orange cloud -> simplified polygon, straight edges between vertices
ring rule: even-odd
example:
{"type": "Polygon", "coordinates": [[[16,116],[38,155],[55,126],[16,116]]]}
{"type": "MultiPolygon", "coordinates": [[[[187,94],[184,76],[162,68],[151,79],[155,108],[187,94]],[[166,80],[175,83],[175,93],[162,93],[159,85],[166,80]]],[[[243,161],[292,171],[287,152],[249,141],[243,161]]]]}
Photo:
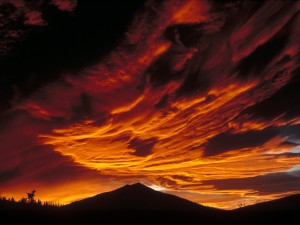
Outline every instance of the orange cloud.
{"type": "MultiPolygon", "coordinates": [[[[70,183],[57,184],[54,190],[55,194],[43,193],[45,199],[59,200],[67,202],[136,181],[141,181],[149,185],[207,205],[225,208],[235,208],[237,200],[250,204],[297,192],[293,186],[287,186],[283,189],[272,189],[268,180],[270,176],[273,183],[280,182],[272,176],[284,177],[287,181],[292,180],[293,185],[298,184],[299,180],[286,172],[300,164],[299,154],[290,151],[300,143],[286,144],[291,137],[281,130],[299,125],[299,114],[295,115],[286,110],[289,104],[273,103],[277,98],[276,93],[284,93],[287,86],[292,91],[298,87],[299,79],[295,78],[299,63],[299,15],[300,8],[298,2],[285,9],[282,3],[266,3],[242,23],[231,24],[232,19],[221,10],[205,1],[169,1],[160,5],[150,2],[145,7],[144,12],[138,14],[122,43],[98,64],[80,71],[81,76],[75,77],[65,74],[63,81],[56,81],[32,95],[30,99],[17,106],[17,110],[26,110],[31,117],[45,121],[53,126],[36,131],[36,142],[43,146],[48,146],[62,157],[71,158],[73,163],[97,174],[90,177],[71,180],[70,183]],[[282,112],[266,119],[260,112],[261,108],[268,106],[276,108],[276,104],[281,104],[282,112]],[[58,190],[69,187],[74,189],[73,197],[58,190]],[[100,188],[94,183],[99,179],[109,185],[100,188]],[[265,182],[269,185],[267,189],[261,190],[258,185],[265,182]],[[276,21],[270,22],[270,18],[275,17],[276,21]],[[276,45],[282,42],[280,48],[276,45]]],[[[297,101],[292,95],[291,102],[297,101]]]]}

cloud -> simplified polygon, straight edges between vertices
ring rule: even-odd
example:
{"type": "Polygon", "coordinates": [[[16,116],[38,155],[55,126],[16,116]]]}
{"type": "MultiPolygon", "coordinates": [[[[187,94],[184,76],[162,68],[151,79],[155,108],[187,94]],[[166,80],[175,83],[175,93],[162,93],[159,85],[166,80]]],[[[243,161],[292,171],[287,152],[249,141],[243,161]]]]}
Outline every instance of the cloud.
{"type": "Polygon", "coordinates": [[[211,86],[211,82],[209,78],[205,76],[205,71],[204,71],[199,68],[197,69],[194,70],[196,71],[191,71],[189,75],[187,76],[182,84],[177,91],[177,95],[179,96],[183,95],[183,96],[191,94],[195,94],[195,93],[199,94],[200,93],[204,95],[205,94],[208,92],[211,86]]]}
{"type": "Polygon", "coordinates": [[[263,145],[263,144],[280,134],[278,128],[270,127],[263,130],[257,131],[250,131],[242,133],[233,133],[227,132],[221,133],[208,140],[204,146],[205,150],[204,155],[207,156],[211,156],[221,154],[228,151],[246,148],[251,148],[263,145]]]}
{"type": "Polygon", "coordinates": [[[300,166],[296,166],[292,167],[289,171],[288,169],[287,174],[290,174],[288,175],[294,176],[300,178],[300,166]]]}
{"type": "Polygon", "coordinates": [[[286,153],[282,153],[274,155],[276,159],[277,158],[292,158],[290,159],[294,158],[298,159],[300,156],[300,154],[296,152],[284,152],[286,153]]]}
{"type": "MultiPolygon", "coordinates": [[[[12,108],[16,105],[15,104],[27,98],[41,87],[59,79],[62,80],[65,73],[76,75],[78,70],[97,63],[99,59],[105,55],[114,47],[116,43],[124,34],[125,30],[129,24],[135,11],[142,3],[141,1],[132,1],[128,3],[118,1],[119,7],[115,7],[115,2],[109,1],[104,1],[86,2],[82,1],[77,5],[76,12],[66,14],[52,5],[48,4],[44,1],[34,1],[27,5],[26,1],[17,1],[21,4],[16,7],[10,2],[0,6],[0,10],[6,11],[8,15],[4,18],[5,26],[5,39],[0,39],[0,49],[4,54],[8,54],[12,48],[14,51],[8,56],[1,60],[0,94],[4,97],[0,104],[0,113],[12,108]],[[21,19],[25,11],[27,18],[26,23],[32,25],[40,25],[46,23],[49,25],[43,28],[37,27],[34,29],[24,25],[21,19]],[[122,17],[121,21],[118,16],[122,17]],[[114,29],[110,29],[113,25],[114,29]]],[[[52,2],[63,10],[71,10],[76,1],[66,0],[58,0],[52,2]]]]}
{"type": "Polygon", "coordinates": [[[249,76],[260,76],[262,71],[266,69],[271,62],[281,53],[285,46],[288,41],[291,30],[290,28],[293,20],[292,19],[290,23],[289,23],[280,30],[270,39],[265,43],[259,46],[249,55],[241,60],[236,67],[236,71],[238,71],[241,78],[249,76]]]}
{"type": "Polygon", "coordinates": [[[150,138],[142,140],[142,139],[137,138],[133,138],[133,139],[129,141],[128,149],[133,149],[135,150],[132,154],[136,156],[140,156],[144,157],[149,155],[152,154],[152,149],[153,151],[154,146],[157,142],[157,138],[150,138]]]}
{"type": "Polygon", "coordinates": [[[80,118],[91,115],[93,109],[92,108],[92,102],[88,94],[86,93],[81,93],[79,97],[79,103],[73,105],[72,108],[73,113],[75,117],[79,117],[80,118]]]}
{"type": "MultiPolygon", "coordinates": [[[[57,152],[49,145],[45,145],[41,144],[37,134],[51,132],[49,128],[55,124],[39,119],[33,118],[25,111],[18,111],[6,117],[1,117],[1,121],[6,123],[1,123],[0,137],[1,145],[0,172],[0,189],[5,196],[13,196],[20,199],[25,192],[35,188],[42,200],[55,199],[53,195],[50,198],[45,196],[51,196],[53,189],[67,185],[72,186],[79,182],[89,182],[89,187],[97,181],[101,183],[105,182],[110,183],[109,179],[95,171],[82,166],[74,162],[72,158],[63,156],[57,152]]],[[[76,189],[72,188],[68,190],[57,190],[57,192],[63,192],[64,196],[59,197],[61,202],[67,201],[68,195],[73,195],[72,199],[81,197],[76,189]]],[[[88,195],[91,193],[87,190],[82,190],[82,194],[88,195]]],[[[98,191],[94,190],[95,194],[98,191]]]]}
{"type": "Polygon", "coordinates": [[[68,11],[70,12],[76,9],[77,4],[77,0],[52,0],[52,4],[53,4],[58,7],[58,9],[62,10],[63,11],[68,11]]]}
{"type": "MultiPolygon", "coordinates": [[[[298,121],[287,118],[255,116],[251,108],[263,103],[296,81],[294,71],[298,68],[297,31],[296,27],[298,19],[293,8],[285,8],[280,2],[271,10],[271,4],[252,3],[256,5],[248,8],[249,4],[234,4],[233,8],[214,5],[217,14],[213,16],[197,14],[201,22],[189,24],[190,18],[186,18],[186,23],[174,24],[174,15],[198,1],[185,2],[175,1],[171,6],[166,3],[159,5],[147,5],[128,30],[124,42],[98,63],[78,72],[77,77],[65,75],[64,85],[60,82],[47,86],[39,93],[31,97],[33,103],[24,106],[32,115],[36,115],[37,107],[49,113],[51,117],[71,118],[66,124],[52,130],[51,134],[41,135],[42,143],[52,146],[54,150],[67,157],[72,156],[74,162],[120,181],[129,182],[140,180],[172,189],[197,193],[213,193],[231,197],[238,199],[252,194],[252,190],[237,187],[227,191],[204,182],[217,180],[244,179],[274,173],[279,173],[299,164],[299,157],[288,152],[296,146],[285,144],[291,134],[284,135],[280,128],[298,121]],[[270,18],[279,17],[266,33],[262,24],[269,25],[270,18]],[[246,68],[254,69],[244,79],[238,74],[241,69],[246,73],[246,68]],[[84,111],[83,108],[91,109],[92,113],[87,117],[82,113],[73,113],[84,111]],[[236,10],[237,14],[233,17],[227,10],[236,10]],[[280,48],[275,47],[280,40],[285,41],[280,48]],[[258,54],[268,54],[262,61],[258,54]],[[85,92],[88,97],[79,97],[85,92]]],[[[286,104],[274,101],[268,107],[275,115],[279,107],[282,115],[290,109],[280,107],[286,104]]],[[[255,198],[261,197],[276,198],[264,193],[256,193],[255,198]]],[[[287,92],[285,97],[280,100],[291,97],[287,92]]]]}
{"type": "MultiPolygon", "coordinates": [[[[57,199],[61,199],[65,202],[115,188],[120,185],[139,181],[164,187],[171,191],[181,191],[192,198],[202,198],[205,194],[216,197],[213,206],[222,206],[244,198],[256,198],[271,199],[294,192],[295,182],[281,173],[299,165],[299,156],[295,149],[298,137],[299,115],[299,22],[300,5],[296,2],[235,2],[187,1],[173,0],[169,1],[151,1],[145,5],[140,1],[127,2],[119,1],[117,8],[114,1],[88,3],[80,0],[72,12],[61,11],[53,4],[42,5],[28,11],[39,11],[48,25],[42,29],[36,26],[26,32],[26,38],[18,41],[10,55],[1,59],[0,91],[1,99],[0,130],[1,154],[0,163],[1,179],[0,188],[18,195],[25,190],[34,185],[46,199],[57,199]],[[276,195],[270,194],[268,182],[281,184],[276,195]],[[267,184],[267,190],[259,187],[260,183],[267,184]],[[283,178],[281,182],[268,174],[283,178]],[[246,189],[248,182],[251,189],[246,189]],[[51,183],[55,186],[49,190],[51,183]],[[133,16],[139,6],[139,11],[133,16]]],[[[12,14],[6,22],[10,25],[17,15],[12,14]]]]}
{"type": "Polygon", "coordinates": [[[242,190],[240,189],[250,190],[249,189],[262,195],[265,194],[279,194],[285,192],[297,192],[300,184],[300,178],[289,174],[284,172],[280,173],[272,173],[264,175],[254,177],[244,178],[216,180],[205,181],[204,184],[207,185],[212,185],[218,189],[223,190],[229,190],[236,189],[237,185],[235,184],[239,184],[237,189],[242,190]]]}
{"type": "Polygon", "coordinates": [[[120,134],[110,142],[115,142],[119,141],[123,142],[121,141],[125,142],[129,141],[131,138],[132,133],[130,132],[124,132],[120,134]]]}
{"type": "Polygon", "coordinates": [[[284,135],[288,137],[289,137],[288,140],[289,141],[299,144],[300,142],[300,126],[299,124],[297,125],[289,125],[281,127],[281,131],[282,135],[284,135]]]}
{"type": "Polygon", "coordinates": [[[162,108],[166,107],[168,103],[168,100],[169,96],[168,95],[165,95],[159,100],[160,101],[155,104],[155,107],[159,109],[162,108]]]}
{"type": "Polygon", "coordinates": [[[2,183],[9,181],[9,180],[14,178],[15,177],[16,177],[20,170],[20,168],[16,167],[14,168],[13,168],[9,170],[0,172],[0,182],[4,182],[2,183]]]}
{"type": "Polygon", "coordinates": [[[27,25],[37,25],[42,26],[46,25],[46,23],[43,19],[42,17],[42,13],[38,11],[32,11],[25,14],[25,16],[26,18],[24,22],[27,25]]]}
{"type": "MultiPolygon", "coordinates": [[[[275,118],[281,116],[286,119],[291,119],[299,116],[299,103],[300,95],[298,90],[300,83],[299,76],[296,75],[298,71],[295,71],[294,76],[289,83],[281,88],[276,92],[268,98],[246,109],[242,114],[249,114],[256,118],[260,118],[269,119],[275,118]]],[[[286,59],[289,61],[291,59],[286,59]]]]}

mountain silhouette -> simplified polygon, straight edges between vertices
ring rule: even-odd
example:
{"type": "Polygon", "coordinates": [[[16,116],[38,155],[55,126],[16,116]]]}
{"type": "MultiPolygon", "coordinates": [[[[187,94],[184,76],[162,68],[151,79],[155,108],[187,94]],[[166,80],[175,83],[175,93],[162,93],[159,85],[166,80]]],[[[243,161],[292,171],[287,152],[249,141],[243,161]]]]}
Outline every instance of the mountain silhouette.
{"type": "Polygon", "coordinates": [[[74,209],[81,210],[79,209],[100,210],[113,210],[128,211],[132,210],[143,211],[147,210],[156,211],[166,210],[187,211],[220,211],[217,209],[206,207],[201,205],[176,196],[156,191],[140,183],[136,183],[131,185],[127,185],[113,191],[100,194],[93,197],[87,198],[80,201],[74,202],[64,207],[70,209],[74,209]]]}
{"type": "Polygon", "coordinates": [[[300,194],[296,194],[290,196],[278,199],[247,206],[233,210],[228,212],[227,219],[228,222],[241,224],[246,225],[250,225],[254,224],[258,225],[273,224],[294,224],[299,219],[300,209],[300,194]]]}
{"type": "Polygon", "coordinates": [[[264,212],[273,211],[300,211],[300,194],[296,194],[294,195],[293,195],[274,200],[269,201],[247,206],[237,209],[235,210],[238,211],[260,211],[264,212]]]}
{"type": "Polygon", "coordinates": [[[279,199],[240,208],[233,210],[222,210],[204,206],[173,195],[156,191],[140,183],[127,185],[113,191],[100,194],[59,207],[53,206],[45,206],[18,202],[0,201],[0,222],[5,221],[5,224],[19,224],[21,218],[23,224],[66,224],[77,225],[81,224],[85,225],[100,224],[150,224],[188,224],[222,225],[233,224],[252,225],[279,224],[294,225],[298,218],[300,211],[300,194],[294,195],[279,199]]]}
{"type": "MultiPolygon", "coordinates": [[[[73,219],[78,223],[82,218],[89,218],[89,221],[97,220],[99,216],[112,224],[118,224],[119,221],[125,224],[186,224],[203,224],[201,223],[210,224],[221,223],[223,216],[223,210],[204,206],[173,195],[156,191],[140,183],[136,183],[131,185],[126,185],[113,191],[104,193],[72,203],[63,207],[66,212],[71,214],[76,215],[73,219]]],[[[86,223],[85,219],[82,223],[86,223]]]]}

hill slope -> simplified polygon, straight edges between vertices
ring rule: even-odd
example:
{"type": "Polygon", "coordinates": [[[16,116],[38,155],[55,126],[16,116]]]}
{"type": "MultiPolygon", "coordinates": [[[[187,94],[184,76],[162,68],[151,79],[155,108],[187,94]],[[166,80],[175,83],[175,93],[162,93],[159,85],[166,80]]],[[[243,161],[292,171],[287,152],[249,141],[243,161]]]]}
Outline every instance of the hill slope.
{"type": "Polygon", "coordinates": [[[22,219],[22,224],[70,224],[74,225],[79,224],[149,224],[204,224],[208,225],[237,224],[250,225],[254,224],[259,225],[272,224],[293,224],[298,218],[300,211],[300,194],[245,207],[239,209],[228,211],[206,207],[172,195],[159,192],[138,183],[131,185],[127,185],[113,191],[104,193],[72,203],[62,207],[44,207],[36,205],[31,206],[26,204],[15,202],[0,201],[0,221],[5,221],[5,224],[18,224],[21,217],[22,219]],[[11,203],[15,206],[10,207],[11,203]]]}
{"type": "Polygon", "coordinates": [[[243,211],[261,211],[265,212],[272,211],[300,211],[300,194],[296,194],[294,195],[293,195],[278,199],[260,203],[253,205],[246,206],[235,210],[236,211],[242,212],[243,211]]]}
{"type": "Polygon", "coordinates": [[[274,200],[244,207],[234,210],[228,212],[228,222],[241,224],[246,225],[250,225],[254,224],[258,225],[273,224],[295,224],[295,221],[298,221],[300,212],[300,194],[296,194],[298,195],[293,195],[279,199],[274,200]]]}
{"type": "Polygon", "coordinates": [[[66,208],[71,209],[84,210],[82,209],[97,210],[117,210],[124,211],[136,210],[140,211],[149,210],[158,211],[165,210],[188,211],[219,211],[219,210],[203,206],[189,201],[173,195],[167,194],[154,190],[139,183],[135,183],[137,184],[127,185],[113,191],[100,194],[93,197],[84,199],[80,201],[74,202],[66,206],[66,208]]]}

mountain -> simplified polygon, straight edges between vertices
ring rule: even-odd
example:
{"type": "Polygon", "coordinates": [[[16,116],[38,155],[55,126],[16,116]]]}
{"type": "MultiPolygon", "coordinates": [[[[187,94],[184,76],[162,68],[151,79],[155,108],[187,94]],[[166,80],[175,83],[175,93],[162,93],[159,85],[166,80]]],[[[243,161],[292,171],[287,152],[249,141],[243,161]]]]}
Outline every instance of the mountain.
{"type": "MultiPolygon", "coordinates": [[[[103,220],[108,221],[112,224],[118,224],[118,220],[126,224],[177,224],[201,224],[203,223],[212,225],[216,223],[220,224],[221,213],[223,210],[207,207],[201,205],[173,195],[156,191],[140,183],[130,185],[126,185],[113,191],[100,194],[92,197],[77,201],[65,206],[64,209],[68,213],[76,212],[76,219],[77,223],[81,218],[89,218],[89,221],[93,221],[100,216],[103,220]]],[[[86,223],[86,221],[82,221],[82,223],[86,223]]]]}
{"type": "Polygon", "coordinates": [[[277,224],[294,225],[300,214],[300,194],[254,205],[248,206],[234,210],[221,210],[200,205],[170,194],[162,193],[154,190],[139,183],[127,185],[113,191],[104,193],[69,204],[62,207],[49,206],[29,205],[25,203],[17,202],[12,203],[4,200],[0,201],[0,222],[5,221],[5,224],[19,224],[21,219],[22,224],[69,224],[73,225],[112,224],[139,224],[144,225],[149,224],[186,224],[225,225],[230,224],[253,225],[277,224]],[[12,204],[15,205],[12,207],[5,207],[12,204]]]}
{"type": "Polygon", "coordinates": [[[229,211],[228,214],[227,221],[232,223],[236,223],[246,225],[250,225],[254,224],[258,225],[273,224],[295,224],[295,221],[299,221],[300,209],[300,194],[295,194],[297,195],[292,195],[287,197],[257,204],[243,207],[235,210],[229,211]]]}
{"type": "Polygon", "coordinates": [[[235,210],[236,211],[242,212],[243,211],[261,211],[265,212],[272,211],[300,211],[300,194],[296,194],[294,195],[293,195],[278,199],[260,203],[253,205],[246,206],[235,210]]]}
{"type": "MultiPolygon", "coordinates": [[[[100,217],[112,224],[118,224],[118,220],[124,224],[204,224],[220,224],[224,210],[207,207],[201,205],[176,196],[156,191],[139,183],[127,185],[113,191],[104,193],[72,203],[62,208],[67,212],[77,216],[75,216],[76,223],[83,218],[89,218],[89,221],[93,221],[100,217]]],[[[82,223],[86,223],[85,219],[82,223]]]]}
{"type": "Polygon", "coordinates": [[[135,183],[137,184],[127,185],[113,191],[100,194],[93,197],[87,198],[80,201],[74,202],[66,206],[66,208],[80,210],[84,209],[95,210],[108,210],[129,211],[133,210],[142,211],[148,210],[155,211],[159,211],[163,210],[166,211],[170,210],[181,211],[220,211],[216,209],[203,206],[199,204],[191,202],[187,200],[170,194],[166,194],[152,189],[140,183],[135,183]]]}

